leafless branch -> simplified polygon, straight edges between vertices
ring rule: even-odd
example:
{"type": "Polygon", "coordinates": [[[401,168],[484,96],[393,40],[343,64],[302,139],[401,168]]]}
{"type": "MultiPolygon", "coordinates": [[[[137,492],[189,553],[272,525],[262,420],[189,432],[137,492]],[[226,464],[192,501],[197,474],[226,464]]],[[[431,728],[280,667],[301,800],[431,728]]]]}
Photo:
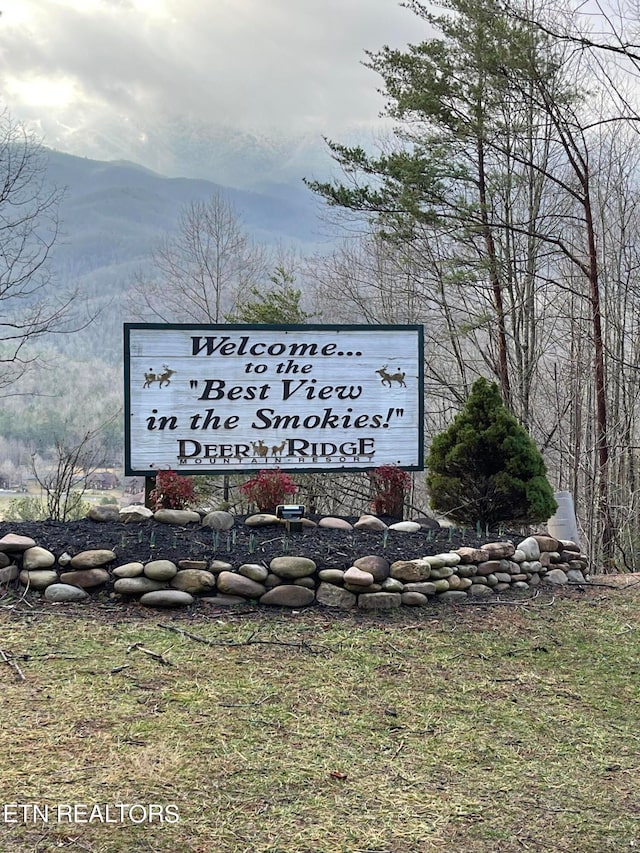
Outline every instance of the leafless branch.
{"type": "Polygon", "coordinates": [[[17,675],[20,681],[26,681],[24,674],[18,665],[13,658],[11,654],[6,652],[2,649],[0,649],[0,659],[12,668],[13,668],[17,675]]]}

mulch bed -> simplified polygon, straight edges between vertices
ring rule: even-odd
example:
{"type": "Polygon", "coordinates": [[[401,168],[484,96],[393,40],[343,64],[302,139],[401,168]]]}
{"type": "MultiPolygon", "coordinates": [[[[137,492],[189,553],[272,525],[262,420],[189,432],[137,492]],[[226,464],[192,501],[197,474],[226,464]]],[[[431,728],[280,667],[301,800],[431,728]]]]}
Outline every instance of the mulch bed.
{"type": "MultiPolygon", "coordinates": [[[[316,562],[318,569],[335,567],[346,568],[360,557],[375,554],[385,556],[390,562],[450,551],[462,546],[479,547],[489,541],[511,540],[516,546],[523,537],[523,533],[495,531],[479,538],[475,530],[446,529],[413,533],[349,531],[314,527],[288,536],[278,527],[250,528],[244,524],[244,517],[237,517],[230,533],[219,533],[217,542],[212,530],[195,525],[176,527],[152,521],[137,523],[99,523],[87,519],[71,522],[0,522],[0,539],[9,532],[30,537],[58,557],[65,552],[73,555],[85,550],[107,548],[116,552],[118,565],[130,562],[146,562],[153,559],[168,559],[174,562],[184,559],[222,559],[237,568],[244,563],[269,564],[270,560],[285,553],[309,557],[316,562]]],[[[322,607],[304,609],[304,617],[313,625],[323,620],[340,621],[354,626],[392,623],[413,626],[435,618],[462,619],[461,613],[454,614],[451,605],[434,603],[428,608],[402,608],[395,612],[342,611],[332,608],[328,615],[322,607]]],[[[87,618],[101,622],[117,622],[149,618],[149,611],[135,599],[114,601],[111,594],[96,594],[80,604],[50,605],[46,611],[70,618],[87,618]]],[[[637,592],[640,587],[640,575],[609,575],[586,587],[538,587],[533,597],[544,601],[571,596],[601,597],[626,591],[637,592]]],[[[204,607],[197,601],[193,606],[171,612],[171,620],[200,622],[224,616],[225,621],[250,619],[254,629],[263,623],[270,625],[275,617],[270,609],[247,602],[246,606],[235,609],[204,607]]],[[[12,618],[32,618],[43,611],[36,608],[42,597],[36,593],[30,592],[17,599],[11,598],[3,609],[12,618]]],[[[483,599],[464,609],[464,624],[471,629],[484,623],[497,608],[483,599]]],[[[515,597],[512,603],[525,605],[528,601],[515,597]]],[[[286,617],[300,619],[301,615],[296,611],[286,617]]],[[[387,518],[385,522],[392,523],[397,519],[387,518]]],[[[347,518],[352,524],[357,518],[347,518]]],[[[504,599],[499,604],[511,603],[504,599]]]]}
{"type": "MultiPolygon", "coordinates": [[[[86,519],[69,522],[44,521],[30,522],[0,522],[0,538],[9,533],[31,537],[37,544],[50,550],[58,557],[65,552],[72,556],[84,550],[106,548],[116,552],[118,564],[164,559],[175,562],[186,559],[201,560],[223,559],[236,567],[245,563],[268,563],[275,557],[287,554],[307,557],[315,561],[318,569],[335,567],[347,568],[358,558],[369,555],[382,555],[390,561],[408,560],[449,551],[462,546],[479,547],[486,542],[510,539],[515,544],[524,537],[520,533],[489,532],[489,536],[479,537],[475,529],[443,529],[436,531],[424,529],[416,533],[352,531],[347,531],[317,527],[289,534],[280,526],[253,528],[244,525],[244,517],[236,517],[233,529],[227,532],[219,532],[197,525],[182,527],[151,521],[137,523],[97,522],[86,519]]],[[[358,519],[354,517],[345,519],[353,524],[358,519]]],[[[385,523],[393,523],[396,519],[386,518],[385,523]]]]}

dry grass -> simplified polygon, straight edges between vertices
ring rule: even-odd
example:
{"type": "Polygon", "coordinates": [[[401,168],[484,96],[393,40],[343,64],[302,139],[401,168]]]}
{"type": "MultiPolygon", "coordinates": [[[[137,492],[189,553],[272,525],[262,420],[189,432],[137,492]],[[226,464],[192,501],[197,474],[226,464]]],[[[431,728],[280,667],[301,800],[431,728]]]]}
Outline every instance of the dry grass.
{"type": "Polygon", "coordinates": [[[6,662],[0,664],[4,725],[0,731],[0,803],[176,804],[179,824],[87,824],[0,823],[0,849],[5,853],[54,851],[228,853],[384,853],[559,851],[578,853],[631,850],[640,844],[640,640],[638,612],[640,587],[539,599],[512,606],[451,606],[388,617],[334,616],[318,609],[300,614],[261,611],[196,617],[163,614],[129,617],[122,611],[60,607],[30,613],[0,610],[0,648],[21,668],[25,681],[6,662]],[[159,652],[171,666],[143,651],[159,652]]]}

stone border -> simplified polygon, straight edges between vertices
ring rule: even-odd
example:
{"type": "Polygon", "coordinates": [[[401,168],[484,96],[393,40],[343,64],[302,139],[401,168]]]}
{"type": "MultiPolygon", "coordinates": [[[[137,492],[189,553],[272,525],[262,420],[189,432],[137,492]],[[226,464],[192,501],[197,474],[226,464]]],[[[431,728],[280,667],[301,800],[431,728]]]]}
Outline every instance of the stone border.
{"type": "MultiPolygon", "coordinates": [[[[502,592],[526,592],[542,584],[586,583],[587,559],[574,542],[559,540],[547,535],[532,535],[519,542],[517,547],[510,541],[490,542],[477,549],[468,547],[412,560],[389,562],[382,556],[364,555],[351,566],[318,570],[314,561],[303,556],[282,555],[271,560],[269,567],[252,562],[237,566],[220,560],[203,561],[155,559],[145,563],[117,564],[116,554],[110,549],[96,549],[59,557],[30,538],[9,533],[0,540],[0,585],[16,584],[41,592],[46,602],[83,601],[99,590],[123,599],[139,599],[141,604],[155,608],[174,608],[192,605],[196,600],[220,606],[257,602],[268,606],[299,608],[318,604],[339,609],[390,610],[403,606],[420,607],[432,602],[461,601],[471,597],[490,598],[502,592]]],[[[233,527],[233,515],[221,511],[203,516],[191,511],[160,510],[154,514],[138,506],[122,509],[116,517],[94,520],[143,520],[150,518],[170,524],[198,523],[221,531],[233,527]]],[[[374,516],[362,516],[353,529],[382,530],[387,526],[374,516]]],[[[259,514],[246,519],[247,526],[259,527],[282,523],[270,514],[259,514]]],[[[318,526],[352,529],[348,523],[341,519],[325,518],[318,526]]],[[[388,529],[414,532],[422,526],[416,522],[399,522],[388,529]]]]}

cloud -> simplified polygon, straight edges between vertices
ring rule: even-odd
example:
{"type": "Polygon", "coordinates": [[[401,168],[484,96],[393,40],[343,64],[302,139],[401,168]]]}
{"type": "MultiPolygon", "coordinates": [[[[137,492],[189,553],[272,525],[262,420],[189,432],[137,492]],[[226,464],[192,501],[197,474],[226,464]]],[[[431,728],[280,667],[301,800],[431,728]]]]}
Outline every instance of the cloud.
{"type": "Polygon", "coordinates": [[[189,114],[246,127],[279,127],[293,131],[324,130],[326,125],[373,121],[382,102],[375,92],[378,78],[360,65],[365,48],[375,49],[385,43],[404,44],[409,37],[420,37],[421,21],[388,0],[216,0],[47,0],[12,0],[23,11],[13,15],[11,3],[2,20],[4,31],[1,65],[3,91],[12,92],[16,107],[21,90],[30,81],[60,79],[76,93],[67,105],[52,105],[61,119],[90,102],[113,114],[143,116],[189,114]]]}
{"type": "Polygon", "coordinates": [[[376,50],[386,44],[400,47],[425,38],[425,23],[392,0],[50,0],[5,0],[0,26],[0,91],[12,115],[32,127],[50,147],[99,159],[128,158],[168,174],[196,174],[225,182],[224,144],[260,147],[266,137],[275,145],[268,168],[289,160],[299,173],[309,145],[321,148],[323,135],[342,141],[379,128],[383,99],[377,91],[381,80],[362,65],[366,49],[376,50]]]}

